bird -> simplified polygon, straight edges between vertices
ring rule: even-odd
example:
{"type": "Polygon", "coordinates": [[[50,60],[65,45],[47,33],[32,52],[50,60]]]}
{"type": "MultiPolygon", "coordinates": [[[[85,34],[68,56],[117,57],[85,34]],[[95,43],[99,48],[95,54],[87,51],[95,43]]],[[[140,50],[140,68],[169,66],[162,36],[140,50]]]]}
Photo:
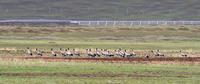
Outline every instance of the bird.
{"type": "Polygon", "coordinates": [[[66,56],[65,53],[65,51],[61,48],[60,47],[60,52],[61,56],[66,56]]]}
{"type": "Polygon", "coordinates": [[[28,47],[27,46],[27,50],[26,50],[28,55],[32,56],[33,55],[32,50],[28,47]]]}
{"type": "Polygon", "coordinates": [[[101,56],[101,52],[97,49],[99,48],[96,48],[95,53],[96,56],[100,57],[101,56]]]}
{"type": "Polygon", "coordinates": [[[36,54],[40,56],[43,56],[42,51],[37,48],[36,49],[36,54]]]}
{"type": "Polygon", "coordinates": [[[86,54],[90,57],[95,57],[96,56],[92,51],[91,49],[86,49],[86,54]]]}
{"type": "Polygon", "coordinates": [[[69,49],[68,47],[66,50],[65,48],[65,53],[64,51],[65,56],[73,56],[73,55],[69,49]]]}
{"type": "Polygon", "coordinates": [[[73,49],[72,52],[73,55],[76,56],[80,56],[80,53],[75,50],[77,49],[73,49]]]}
{"type": "Polygon", "coordinates": [[[57,55],[54,50],[55,49],[51,48],[51,52],[52,56],[57,56],[57,55]]]}
{"type": "Polygon", "coordinates": [[[187,57],[188,55],[182,52],[182,50],[180,50],[180,55],[183,57],[187,57]]]}
{"type": "Polygon", "coordinates": [[[160,53],[160,50],[157,50],[155,54],[155,56],[164,56],[164,54],[160,53]]]}
{"type": "Polygon", "coordinates": [[[133,52],[133,49],[131,53],[128,53],[126,49],[124,52],[125,53],[125,57],[131,58],[130,57],[136,56],[135,52],[133,52]]]}
{"type": "Polygon", "coordinates": [[[108,50],[109,49],[104,49],[104,52],[103,50],[102,55],[106,57],[111,57],[115,55],[108,50]]]}

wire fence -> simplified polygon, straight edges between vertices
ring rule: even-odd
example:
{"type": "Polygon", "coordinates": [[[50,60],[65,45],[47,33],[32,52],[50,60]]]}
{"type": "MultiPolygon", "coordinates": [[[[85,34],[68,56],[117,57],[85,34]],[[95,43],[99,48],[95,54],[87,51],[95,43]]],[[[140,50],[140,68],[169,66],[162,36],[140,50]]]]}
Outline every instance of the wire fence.
{"type": "Polygon", "coordinates": [[[12,24],[50,24],[48,25],[53,24],[64,25],[68,25],[72,24],[80,26],[128,26],[132,27],[130,26],[141,25],[200,25],[200,21],[89,21],[73,20],[56,20],[40,19],[30,19],[28,20],[0,20],[0,24],[9,24],[7,25],[12,24]]]}
{"type": "Polygon", "coordinates": [[[200,21],[73,21],[73,23],[77,23],[78,25],[89,26],[128,26],[143,25],[200,25],[200,21]]]}

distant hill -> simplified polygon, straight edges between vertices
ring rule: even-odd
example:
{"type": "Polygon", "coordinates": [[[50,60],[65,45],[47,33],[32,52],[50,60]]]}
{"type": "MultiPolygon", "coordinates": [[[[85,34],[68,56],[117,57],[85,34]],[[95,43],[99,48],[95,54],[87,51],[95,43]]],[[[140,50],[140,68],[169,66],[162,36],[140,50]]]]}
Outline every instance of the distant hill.
{"type": "Polygon", "coordinates": [[[41,19],[39,18],[46,19],[72,19],[91,20],[200,20],[200,1],[198,0],[0,0],[0,19],[41,19]]]}

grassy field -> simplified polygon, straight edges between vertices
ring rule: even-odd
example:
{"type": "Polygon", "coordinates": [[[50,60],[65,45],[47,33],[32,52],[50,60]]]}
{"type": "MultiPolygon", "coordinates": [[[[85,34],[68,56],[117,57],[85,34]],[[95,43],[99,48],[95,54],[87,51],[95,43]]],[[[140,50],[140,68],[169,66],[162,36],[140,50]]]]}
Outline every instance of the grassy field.
{"type": "Polygon", "coordinates": [[[56,49],[63,48],[75,48],[80,49],[93,48],[91,49],[99,48],[116,49],[122,48],[125,49],[145,50],[153,50],[157,49],[166,50],[181,50],[179,49],[188,50],[200,50],[200,45],[199,41],[164,41],[160,41],[142,42],[134,42],[124,41],[126,42],[121,41],[117,42],[119,41],[91,41],[93,42],[87,41],[64,41],[46,40],[38,40],[40,41],[34,40],[0,40],[0,45],[2,49],[5,48],[11,48],[20,49],[24,49],[27,47],[36,48],[40,48],[45,50],[49,50],[51,48],[58,48],[56,49]]]}
{"type": "MultiPolygon", "coordinates": [[[[39,48],[48,51],[52,48],[58,49],[61,48],[77,48],[81,49],[90,48],[105,48],[114,49],[121,48],[126,49],[143,50],[160,49],[163,51],[181,50],[179,49],[187,50],[187,52],[199,52],[200,48],[200,30],[199,26],[136,26],[132,28],[96,28],[74,27],[39,27],[17,26],[0,26],[0,49],[1,56],[11,56],[8,54],[12,54],[12,56],[16,56],[16,54],[24,55],[24,53],[17,51],[20,49],[24,50],[26,47],[35,48],[39,48]]],[[[121,63],[95,62],[47,62],[40,60],[20,60],[14,59],[12,60],[0,59],[0,83],[15,84],[57,84],[61,84],[65,83],[70,84],[124,84],[130,84],[134,83],[141,84],[189,84],[198,84],[200,81],[200,69],[199,64],[192,63],[188,64],[183,62],[179,63],[175,62],[171,63],[121,63]]]]}
{"type": "MultiPolygon", "coordinates": [[[[54,27],[42,27],[20,26],[0,26],[0,52],[1,52],[0,56],[26,56],[24,51],[28,46],[32,49],[38,48],[46,52],[50,52],[50,49],[53,48],[57,51],[61,48],[68,48],[72,49],[75,48],[80,51],[84,53],[85,49],[89,48],[96,49],[94,48],[112,49],[112,50],[121,48],[124,49],[131,49],[138,50],[138,56],[144,56],[144,54],[151,50],[155,50],[159,49],[168,56],[179,56],[179,51],[182,50],[191,56],[198,56],[200,52],[199,53],[200,47],[200,30],[199,26],[171,26],[161,25],[159,26],[136,26],[131,28],[123,27],[115,27],[117,28],[109,27],[88,27],[90,28],[84,27],[64,27],[60,26],[54,27]]],[[[51,54],[47,54],[48,56],[51,54]]]]}
{"type": "Polygon", "coordinates": [[[99,1],[93,0],[78,0],[74,1],[68,0],[37,0],[31,1],[33,0],[1,0],[0,3],[1,7],[0,8],[0,18],[3,19],[32,19],[36,18],[39,19],[43,18],[50,19],[76,19],[81,20],[79,19],[88,20],[199,20],[200,16],[199,17],[200,12],[198,11],[200,2],[196,0],[189,0],[191,1],[185,0],[178,1],[176,0],[122,0],[103,0],[99,1]]]}
{"type": "Polygon", "coordinates": [[[199,82],[198,78],[193,77],[189,78],[178,78],[170,77],[152,78],[119,78],[121,77],[114,78],[104,77],[86,78],[82,78],[72,77],[68,78],[62,77],[28,77],[30,78],[24,77],[1,77],[0,80],[2,80],[1,83],[18,84],[28,84],[26,83],[33,84],[61,84],[65,83],[70,84],[114,84],[133,84],[131,83],[138,84],[162,84],[181,84],[198,84],[199,82]]]}
{"type": "Polygon", "coordinates": [[[135,64],[123,63],[97,63],[91,62],[93,63],[87,62],[46,62],[38,60],[11,60],[1,60],[0,65],[0,83],[19,84],[28,84],[26,83],[33,84],[43,83],[48,84],[61,84],[65,83],[72,84],[76,83],[77,84],[105,84],[109,83],[132,84],[133,82],[139,84],[161,84],[159,83],[165,84],[169,84],[173,83],[180,84],[197,84],[200,82],[199,77],[200,79],[200,69],[198,64],[181,64],[177,63],[169,64],[145,64],[139,63],[135,64]]]}
{"type": "Polygon", "coordinates": [[[190,49],[195,50],[199,50],[200,48],[199,42],[200,40],[200,30],[199,26],[136,26],[132,28],[125,28],[127,27],[119,28],[100,28],[72,27],[33,27],[7,26],[1,26],[0,29],[0,47],[3,48],[25,48],[28,46],[35,48],[37,47],[40,48],[49,49],[52,47],[61,48],[63,47],[68,48],[66,47],[73,48],[107,48],[111,49],[122,48],[131,49],[129,48],[145,50],[146,49],[168,49],[166,50],[173,49],[179,50],[181,49],[188,50],[190,49]]]}

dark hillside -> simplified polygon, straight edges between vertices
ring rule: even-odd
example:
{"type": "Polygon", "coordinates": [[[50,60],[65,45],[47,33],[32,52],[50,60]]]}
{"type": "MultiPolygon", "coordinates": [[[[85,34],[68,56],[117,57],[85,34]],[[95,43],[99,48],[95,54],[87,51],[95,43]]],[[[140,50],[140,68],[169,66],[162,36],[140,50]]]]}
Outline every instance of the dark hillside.
{"type": "Polygon", "coordinates": [[[0,18],[3,19],[36,19],[40,18],[47,19],[73,19],[94,20],[199,20],[200,18],[200,1],[198,0],[1,0],[0,3],[0,18]]]}

